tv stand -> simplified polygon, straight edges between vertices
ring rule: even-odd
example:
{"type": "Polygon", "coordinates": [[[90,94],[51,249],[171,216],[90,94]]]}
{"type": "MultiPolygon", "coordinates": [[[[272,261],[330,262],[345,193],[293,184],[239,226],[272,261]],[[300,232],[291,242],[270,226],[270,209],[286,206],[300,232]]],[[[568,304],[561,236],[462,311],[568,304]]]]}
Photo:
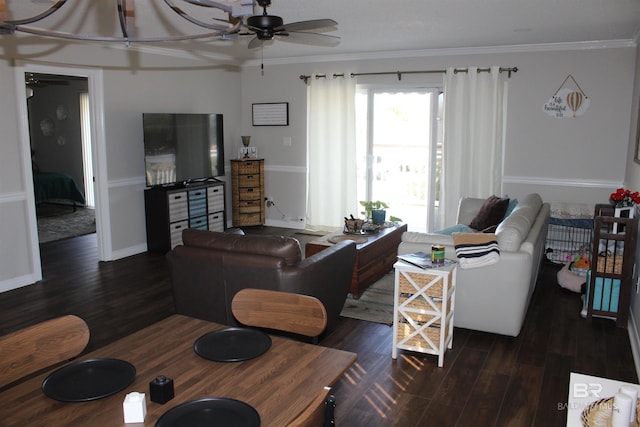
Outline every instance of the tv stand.
{"type": "Polygon", "coordinates": [[[177,245],[182,244],[182,229],[193,228],[214,231],[224,231],[226,227],[225,190],[224,182],[214,178],[214,181],[184,182],[169,186],[155,186],[144,190],[147,239],[147,249],[151,252],[165,253],[177,245]]]}

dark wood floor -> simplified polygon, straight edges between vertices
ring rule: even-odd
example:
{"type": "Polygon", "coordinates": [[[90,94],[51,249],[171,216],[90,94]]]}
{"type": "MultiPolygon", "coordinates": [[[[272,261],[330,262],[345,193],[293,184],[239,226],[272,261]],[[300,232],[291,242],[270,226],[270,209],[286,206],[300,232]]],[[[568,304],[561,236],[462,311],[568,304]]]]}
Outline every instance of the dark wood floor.
{"type": "MultiPolygon", "coordinates": [[[[338,403],[336,416],[338,425],[344,427],[373,426],[565,426],[569,375],[572,371],[630,382],[637,382],[627,331],[615,328],[612,321],[599,319],[589,322],[579,317],[580,298],[556,286],[556,267],[544,265],[523,330],[518,338],[512,338],[462,329],[455,329],[453,349],[446,354],[443,368],[438,368],[435,356],[401,352],[396,362],[391,359],[391,327],[342,317],[337,328],[326,336],[319,344],[358,353],[358,362],[334,387],[338,403]]],[[[44,281],[33,285],[0,294],[0,335],[52,317],[70,313],[83,317],[91,329],[90,351],[172,314],[174,309],[164,255],[142,254],[113,262],[99,264],[95,234],[41,245],[44,281]]],[[[263,228],[256,232],[271,232],[263,228]]]]}

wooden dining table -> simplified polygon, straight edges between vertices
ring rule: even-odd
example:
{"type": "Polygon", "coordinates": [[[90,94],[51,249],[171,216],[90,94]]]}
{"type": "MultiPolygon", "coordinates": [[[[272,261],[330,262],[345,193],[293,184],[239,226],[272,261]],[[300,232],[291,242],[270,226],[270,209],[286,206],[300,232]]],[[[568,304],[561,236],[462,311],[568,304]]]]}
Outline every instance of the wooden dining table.
{"type": "Polygon", "coordinates": [[[200,398],[229,398],[245,402],[257,410],[263,426],[284,427],[314,400],[323,387],[333,385],[358,359],[355,353],[310,344],[283,337],[271,335],[272,344],[267,352],[253,359],[237,362],[215,362],[200,357],[194,350],[195,340],[207,333],[226,328],[226,326],[176,314],[90,353],[81,356],[69,363],[95,358],[116,358],[130,362],[136,369],[135,381],[123,390],[105,398],[83,402],[62,402],[47,397],[41,389],[43,381],[54,369],[0,392],[0,426],[154,426],[159,417],[177,405],[200,398]],[[142,424],[124,424],[123,403],[126,395],[132,392],[145,392],[147,414],[142,424]],[[162,374],[173,380],[175,397],[163,404],[150,401],[149,383],[162,374]]]}

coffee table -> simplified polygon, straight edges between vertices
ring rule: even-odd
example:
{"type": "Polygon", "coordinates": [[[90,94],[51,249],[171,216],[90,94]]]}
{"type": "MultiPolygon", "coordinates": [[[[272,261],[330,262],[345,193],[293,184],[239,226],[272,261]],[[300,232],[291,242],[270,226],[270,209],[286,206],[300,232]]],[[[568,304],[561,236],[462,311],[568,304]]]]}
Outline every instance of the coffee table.
{"type": "MultiPolygon", "coordinates": [[[[402,234],[407,231],[407,224],[382,228],[378,234],[357,235],[352,237],[357,238],[356,245],[356,259],[349,291],[355,299],[359,298],[367,288],[381,278],[392,269],[397,257],[397,252],[401,239],[402,234]],[[368,239],[364,242],[357,243],[365,237],[368,239]]],[[[347,238],[351,235],[344,235],[340,230],[305,244],[305,256],[309,257],[331,246],[329,239],[333,237],[347,238]]]]}

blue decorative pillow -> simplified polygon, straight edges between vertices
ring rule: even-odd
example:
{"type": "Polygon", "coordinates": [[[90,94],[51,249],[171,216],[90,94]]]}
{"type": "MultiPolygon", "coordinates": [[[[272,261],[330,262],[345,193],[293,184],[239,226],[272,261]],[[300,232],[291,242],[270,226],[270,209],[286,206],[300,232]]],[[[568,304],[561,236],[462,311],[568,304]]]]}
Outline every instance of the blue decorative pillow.
{"type": "MultiPolygon", "coordinates": [[[[514,199],[510,199],[508,205],[506,212],[503,218],[503,219],[508,217],[513,211],[517,205],[518,201],[517,199],[513,198],[514,199]]],[[[504,196],[507,197],[509,196],[504,196]]]]}
{"type": "Polygon", "coordinates": [[[455,225],[436,232],[435,231],[436,234],[451,235],[455,232],[461,232],[465,233],[474,232],[474,230],[463,224],[457,224],[455,225]]]}

